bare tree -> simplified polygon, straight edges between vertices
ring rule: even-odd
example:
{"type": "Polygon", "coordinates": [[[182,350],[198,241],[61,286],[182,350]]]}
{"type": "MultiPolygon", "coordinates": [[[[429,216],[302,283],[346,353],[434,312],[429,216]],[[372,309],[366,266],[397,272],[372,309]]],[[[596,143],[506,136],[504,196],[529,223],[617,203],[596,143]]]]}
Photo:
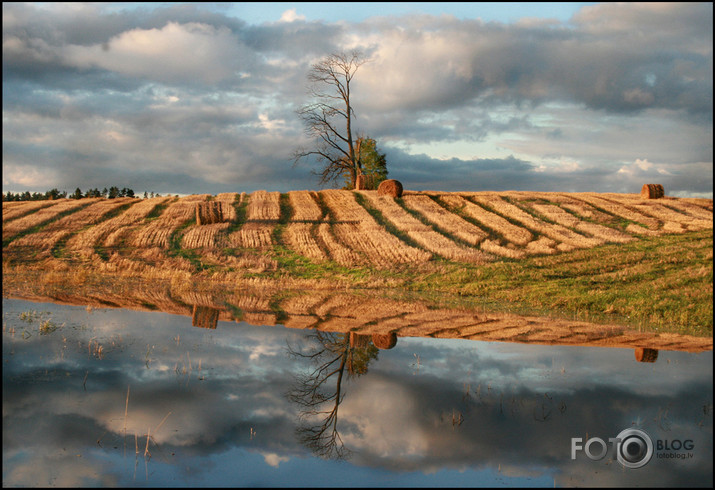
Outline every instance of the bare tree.
{"type": "Polygon", "coordinates": [[[316,101],[300,108],[297,112],[305,126],[306,134],[316,140],[316,146],[311,149],[301,148],[294,153],[294,163],[305,157],[314,156],[322,166],[321,170],[316,174],[320,176],[320,184],[328,183],[347,173],[351,176],[351,184],[353,188],[357,177],[361,172],[360,153],[356,143],[353,139],[353,130],[352,125],[355,114],[351,100],[351,83],[359,67],[367,61],[359,51],[354,51],[348,54],[342,53],[332,54],[312,66],[307,78],[310,83],[310,94],[316,101]]]}
{"type": "Polygon", "coordinates": [[[358,377],[367,372],[369,363],[378,357],[377,348],[367,343],[362,346],[354,346],[350,334],[342,334],[317,331],[309,337],[313,342],[312,348],[305,352],[289,347],[289,354],[294,357],[308,359],[316,366],[310,373],[296,376],[296,385],[287,395],[290,400],[298,404],[302,409],[299,416],[305,422],[295,430],[299,440],[316,454],[324,458],[345,459],[351,453],[344,445],[338,429],[338,409],[345,395],[343,391],[344,374],[350,377],[358,377]],[[335,376],[334,389],[328,381],[335,376]]]}

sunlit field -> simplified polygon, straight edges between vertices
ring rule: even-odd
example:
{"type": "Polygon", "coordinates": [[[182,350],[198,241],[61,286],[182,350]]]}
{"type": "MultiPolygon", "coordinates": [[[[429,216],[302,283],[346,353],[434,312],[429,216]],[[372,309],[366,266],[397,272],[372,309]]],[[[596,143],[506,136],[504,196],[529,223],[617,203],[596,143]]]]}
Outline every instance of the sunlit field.
{"type": "Polygon", "coordinates": [[[581,319],[617,321],[681,333],[712,336],[712,200],[695,198],[644,199],[635,194],[508,192],[447,193],[406,191],[401,198],[382,196],[373,191],[312,191],[233,193],[179,197],[95,199],[3,203],[3,274],[10,288],[28,280],[52,283],[83,284],[89,281],[119,281],[134,277],[177,283],[190,282],[193,287],[227,284],[232,288],[249,287],[312,289],[388,289],[451,294],[503,304],[537,313],[560,313],[581,319]]]}

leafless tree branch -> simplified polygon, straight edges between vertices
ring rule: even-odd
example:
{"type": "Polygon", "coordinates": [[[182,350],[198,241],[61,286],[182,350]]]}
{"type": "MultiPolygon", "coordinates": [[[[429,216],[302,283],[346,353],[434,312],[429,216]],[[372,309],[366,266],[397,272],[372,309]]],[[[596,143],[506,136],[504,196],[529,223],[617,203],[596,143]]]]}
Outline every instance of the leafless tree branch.
{"type": "Polygon", "coordinates": [[[347,172],[351,175],[352,186],[361,171],[360,157],[356,147],[352,126],[353,121],[356,116],[351,101],[350,83],[359,67],[368,61],[358,50],[347,54],[341,53],[331,54],[313,65],[307,77],[311,85],[310,94],[316,101],[298,109],[297,114],[304,124],[306,135],[315,140],[315,148],[308,150],[301,148],[294,152],[294,165],[304,158],[315,157],[321,168],[319,175],[321,184],[328,184],[347,172]]]}

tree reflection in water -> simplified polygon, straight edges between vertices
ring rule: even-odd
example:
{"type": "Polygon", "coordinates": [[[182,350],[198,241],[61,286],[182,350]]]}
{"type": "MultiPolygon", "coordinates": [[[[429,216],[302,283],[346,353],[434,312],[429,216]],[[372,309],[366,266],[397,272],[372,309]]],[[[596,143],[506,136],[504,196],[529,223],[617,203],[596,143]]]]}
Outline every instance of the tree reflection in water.
{"type": "Polygon", "coordinates": [[[286,395],[289,399],[302,407],[299,416],[301,423],[296,430],[298,440],[320,457],[330,459],[346,459],[351,453],[344,445],[338,429],[338,409],[345,395],[342,384],[346,373],[349,378],[356,378],[368,372],[369,363],[378,358],[378,348],[393,348],[396,342],[395,334],[375,336],[361,335],[354,333],[339,333],[316,331],[308,337],[309,346],[304,350],[298,350],[288,345],[289,356],[309,360],[314,367],[308,373],[296,376],[296,386],[286,395]]]}

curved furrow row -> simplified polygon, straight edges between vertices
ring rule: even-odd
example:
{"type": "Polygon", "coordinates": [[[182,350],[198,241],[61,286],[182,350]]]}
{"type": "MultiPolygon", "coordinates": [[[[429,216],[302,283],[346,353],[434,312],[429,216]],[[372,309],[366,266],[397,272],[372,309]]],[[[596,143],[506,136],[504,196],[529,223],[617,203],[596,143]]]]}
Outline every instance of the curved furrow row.
{"type": "Polygon", "coordinates": [[[224,193],[214,197],[206,194],[172,198],[64,199],[46,202],[3,202],[3,247],[14,260],[34,260],[50,257],[77,257],[103,264],[139,269],[149,265],[190,271],[199,260],[227,268],[258,272],[275,269],[281,245],[315,262],[330,260],[347,267],[369,265],[386,269],[398,264],[421,263],[438,257],[457,262],[483,263],[498,257],[514,259],[592,247],[607,243],[627,243],[642,236],[712,229],[712,200],[702,199],[641,199],[638,195],[585,193],[489,192],[431,193],[407,191],[399,200],[369,191],[324,190],[320,191],[291,191],[281,196],[280,192],[224,193]],[[177,254],[187,248],[193,264],[177,254]]]}
{"type": "Polygon", "coordinates": [[[128,239],[128,243],[137,248],[153,248],[168,249],[170,245],[169,241],[171,236],[175,230],[188,221],[195,218],[196,208],[196,203],[206,201],[206,194],[173,200],[158,218],[145,225],[132,230],[129,234],[128,239]]]}
{"type": "Polygon", "coordinates": [[[38,253],[37,258],[48,257],[56,245],[79,232],[84,228],[101,222],[106,214],[117,208],[133,201],[133,198],[120,198],[109,200],[98,198],[84,200],[87,206],[69,215],[63,217],[47,225],[40,231],[26,235],[15,240],[8,245],[9,250],[22,247],[35,249],[38,253]]]}
{"type": "Polygon", "coordinates": [[[264,190],[258,190],[247,196],[248,202],[246,218],[246,223],[238,230],[228,235],[228,245],[233,248],[253,248],[261,250],[271,249],[273,245],[272,234],[274,229],[280,218],[280,192],[268,192],[264,190]]]}
{"type": "Polygon", "coordinates": [[[32,211],[17,219],[6,222],[5,208],[7,203],[3,202],[3,218],[2,237],[4,242],[25,231],[54,219],[61,214],[70,211],[75,208],[87,206],[87,200],[74,200],[64,199],[52,203],[50,206],[38,208],[35,207],[34,203],[28,202],[23,204],[32,211]]]}
{"type": "Polygon", "coordinates": [[[166,201],[166,198],[150,198],[152,199],[138,200],[132,203],[130,207],[119,214],[109,219],[103,221],[85,230],[78,233],[69,239],[66,245],[68,250],[84,258],[88,259],[92,257],[96,254],[95,248],[99,246],[114,245],[117,241],[119,234],[127,230],[129,226],[135,225],[143,221],[146,216],[158,205],[166,201]]]}
{"type": "Polygon", "coordinates": [[[430,260],[431,254],[408,245],[379,225],[371,215],[355,199],[353,192],[326,190],[320,193],[329,209],[333,220],[332,228],[336,238],[345,244],[348,248],[365,254],[370,263],[381,268],[388,268],[395,264],[418,263],[430,260]]]}
{"type": "Polygon", "coordinates": [[[445,258],[462,262],[483,263],[493,260],[493,257],[477,249],[465,247],[446,237],[425,224],[406,211],[392,198],[388,196],[380,196],[371,192],[363,192],[373,207],[378,208],[386,219],[391,222],[393,226],[405,233],[422,248],[445,258]]]}

